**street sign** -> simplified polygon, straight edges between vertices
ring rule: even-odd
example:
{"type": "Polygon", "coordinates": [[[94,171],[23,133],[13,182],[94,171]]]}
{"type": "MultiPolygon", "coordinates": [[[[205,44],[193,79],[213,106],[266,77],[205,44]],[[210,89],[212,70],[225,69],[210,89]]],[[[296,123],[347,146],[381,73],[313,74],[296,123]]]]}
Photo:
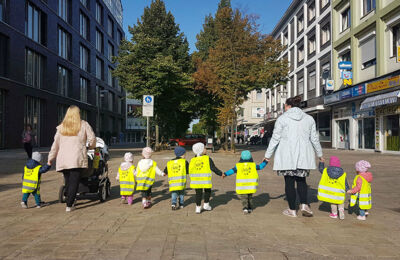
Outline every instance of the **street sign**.
{"type": "Polygon", "coordinates": [[[339,69],[350,70],[352,69],[352,62],[350,61],[342,61],[338,63],[338,65],[339,69]]]}
{"type": "Polygon", "coordinates": [[[352,72],[350,71],[345,70],[341,72],[341,79],[352,79],[352,72]]]}
{"type": "Polygon", "coordinates": [[[143,96],[143,100],[142,115],[145,117],[153,117],[154,115],[154,96],[150,95],[145,95],[143,96]]]}
{"type": "Polygon", "coordinates": [[[153,117],[154,115],[154,110],[153,108],[155,107],[151,106],[143,106],[142,113],[143,117],[153,117]]]}
{"type": "Polygon", "coordinates": [[[143,105],[146,106],[154,106],[154,96],[150,95],[143,95],[143,105]]]}
{"type": "Polygon", "coordinates": [[[327,80],[325,89],[328,91],[333,91],[334,89],[334,80],[327,80]]]}

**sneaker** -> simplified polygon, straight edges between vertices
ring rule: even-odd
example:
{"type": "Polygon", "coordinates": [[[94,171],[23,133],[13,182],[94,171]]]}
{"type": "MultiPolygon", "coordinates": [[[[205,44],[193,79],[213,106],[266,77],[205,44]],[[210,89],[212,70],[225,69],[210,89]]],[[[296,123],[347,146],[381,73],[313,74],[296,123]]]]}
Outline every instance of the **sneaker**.
{"type": "Polygon", "coordinates": [[[282,212],[284,216],[285,215],[291,217],[297,217],[296,211],[294,210],[287,209],[282,212]]]}
{"type": "Polygon", "coordinates": [[[329,216],[330,218],[337,219],[338,217],[338,215],[333,213],[330,213],[329,216]]]}
{"type": "Polygon", "coordinates": [[[303,216],[308,217],[312,217],[313,215],[313,213],[310,208],[307,204],[302,204],[300,205],[300,209],[301,211],[303,216]]]}
{"type": "Polygon", "coordinates": [[[181,205],[180,204],[179,209],[183,209],[184,207],[185,206],[181,205]]]}
{"type": "Polygon", "coordinates": [[[76,209],[75,208],[74,206],[73,206],[71,207],[66,207],[66,212],[70,212],[76,209]]]}
{"type": "Polygon", "coordinates": [[[344,220],[345,218],[344,210],[339,210],[339,218],[340,220],[344,220]]]}
{"type": "Polygon", "coordinates": [[[21,206],[23,209],[27,209],[28,208],[27,203],[28,202],[21,202],[21,206]]]}
{"type": "Polygon", "coordinates": [[[196,214],[200,214],[201,212],[202,207],[200,206],[196,206],[196,211],[195,209],[196,214]]]}
{"type": "Polygon", "coordinates": [[[212,209],[212,207],[208,204],[210,203],[204,203],[203,208],[203,209],[207,211],[211,211],[212,209]]]}
{"type": "Polygon", "coordinates": [[[366,211],[365,214],[365,216],[368,216],[369,214],[370,213],[366,211]]]}
{"type": "Polygon", "coordinates": [[[244,208],[243,211],[244,214],[248,214],[249,212],[247,208],[244,208]]]}
{"type": "Polygon", "coordinates": [[[365,221],[366,220],[366,216],[357,216],[357,219],[363,221],[365,221]]]}
{"type": "Polygon", "coordinates": [[[41,205],[36,205],[36,207],[34,208],[40,209],[41,207],[41,205]]]}
{"type": "Polygon", "coordinates": [[[171,207],[172,210],[176,210],[176,205],[174,203],[171,207]]]}
{"type": "Polygon", "coordinates": [[[249,214],[252,213],[253,209],[252,208],[248,208],[248,212],[249,214]]]}

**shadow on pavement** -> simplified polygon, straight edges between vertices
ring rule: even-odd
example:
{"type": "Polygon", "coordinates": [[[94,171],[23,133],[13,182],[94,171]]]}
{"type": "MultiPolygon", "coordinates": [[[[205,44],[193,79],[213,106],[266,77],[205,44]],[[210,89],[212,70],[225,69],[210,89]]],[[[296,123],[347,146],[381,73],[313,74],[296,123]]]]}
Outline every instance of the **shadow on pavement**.
{"type": "Polygon", "coordinates": [[[253,198],[254,209],[265,206],[269,203],[271,198],[270,197],[269,193],[263,193],[258,195],[254,197],[253,198]]]}
{"type": "Polygon", "coordinates": [[[235,191],[229,191],[223,194],[216,195],[216,196],[214,195],[217,190],[212,190],[212,194],[211,198],[212,200],[212,204],[213,208],[216,208],[220,206],[225,205],[230,201],[234,199],[236,200],[240,200],[239,199],[237,196],[235,191]]]}
{"type": "MultiPolygon", "coordinates": [[[[21,182],[16,183],[4,184],[0,185],[0,192],[5,191],[10,189],[21,188],[22,188],[22,179],[21,182]]],[[[48,180],[43,181],[42,179],[41,184],[42,185],[44,184],[42,183],[50,182],[52,181],[48,180]]]]}

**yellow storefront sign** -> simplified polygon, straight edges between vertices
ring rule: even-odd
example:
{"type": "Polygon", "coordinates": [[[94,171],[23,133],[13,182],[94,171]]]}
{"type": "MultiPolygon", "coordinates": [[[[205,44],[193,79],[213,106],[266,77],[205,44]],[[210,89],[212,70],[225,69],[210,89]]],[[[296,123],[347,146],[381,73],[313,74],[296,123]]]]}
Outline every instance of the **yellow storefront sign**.
{"type": "Polygon", "coordinates": [[[375,92],[378,91],[394,87],[399,86],[400,86],[400,75],[397,76],[379,81],[367,84],[367,93],[375,92]]]}
{"type": "Polygon", "coordinates": [[[396,114],[400,114],[400,106],[396,105],[394,106],[390,106],[376,107],[375,112],[376,116],[392,115],[396,114]]]}

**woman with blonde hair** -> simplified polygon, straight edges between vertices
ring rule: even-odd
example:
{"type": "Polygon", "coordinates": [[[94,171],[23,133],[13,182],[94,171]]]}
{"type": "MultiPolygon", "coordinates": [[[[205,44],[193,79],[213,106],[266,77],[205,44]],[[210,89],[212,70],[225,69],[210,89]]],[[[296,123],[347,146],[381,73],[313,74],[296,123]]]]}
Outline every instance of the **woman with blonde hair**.
{"type": "Polygon", "coordinates": [[[90,125],[85,121],[80,119],[80,109],[76,106],[72,105],[68,109],[62,123],[58,126],[48,158],[48,165],[56,158],[56,170],[63,173],[65,179],[65,183],[67,194],[67,204],[66,211],[68,212],[74,209],[73,205],[75,201],[76,195],[79,185],[80,175],[84,168],[88,168],[87,149],[86,144],[88,143],[90,149],[95,147],[96,143],[96,137],[90,125]]]}

